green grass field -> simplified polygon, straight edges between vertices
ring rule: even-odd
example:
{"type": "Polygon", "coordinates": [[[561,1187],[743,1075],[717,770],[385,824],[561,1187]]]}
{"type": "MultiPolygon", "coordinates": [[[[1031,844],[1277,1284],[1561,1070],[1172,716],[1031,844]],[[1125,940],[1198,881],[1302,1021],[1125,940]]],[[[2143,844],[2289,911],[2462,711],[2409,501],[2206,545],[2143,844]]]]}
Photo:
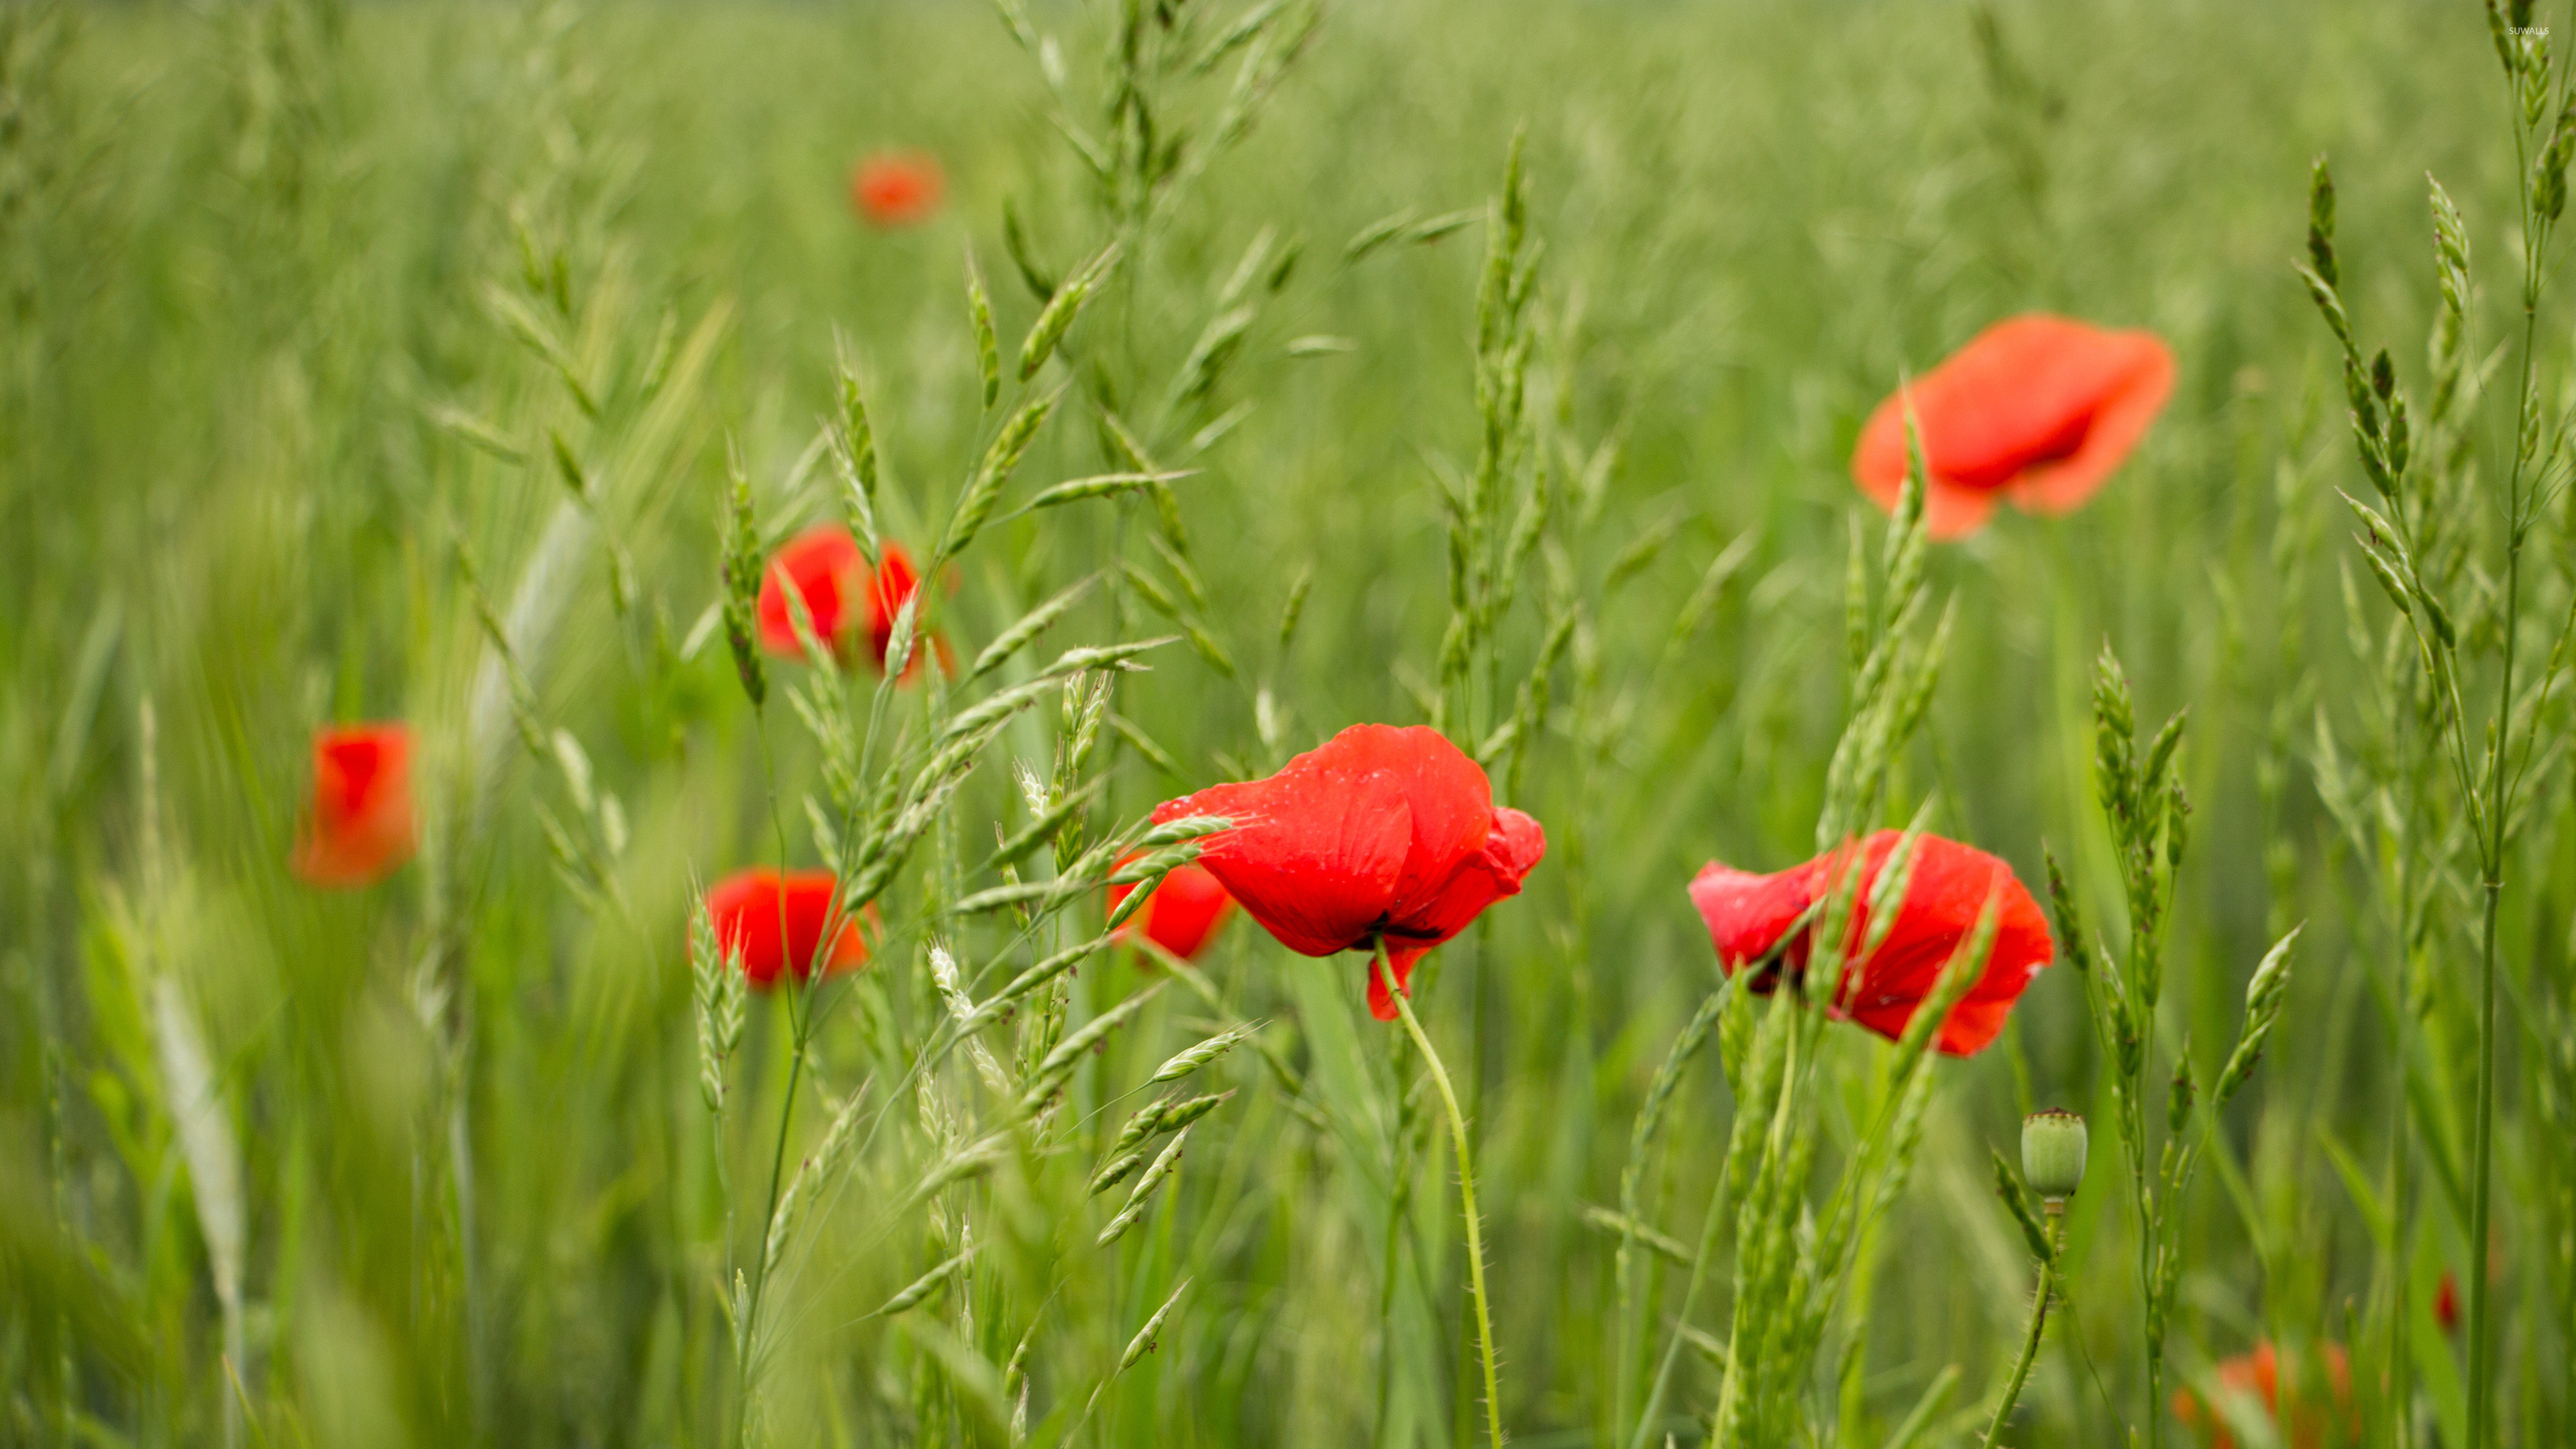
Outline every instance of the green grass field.
{"type": "Polygon", "coordinates": [[[2571,36],[2464,0],[1813,5],[1278,0],[0,5],[0,1445],[1598,1445],[2183,1445],[2447,1447],[2576,1443],[2576,791],[2566,650],[2576,583],[2576,312],[2560,289],[2571,36]],[[1355,723],[1435,724],[1546,830],[1546,859],[1414,977],[1412,1032],[1370,1017],[1368,954],[1309,959],[1239,917],[1186,969],[1102,940],[1105,880],[1160,801],[1260,776],[1355,723]],[[1767,873],[1909,823],[2000,856],[2051,912],[2057,950],[1987,1051],[1932,1056],[1727,982],[1686,885],[1712,859],[1767,873]],[[2178,380],[2146,440],[2086,507],[1927,545],[1854,488],[1850,457],[1870,409],[1997,319],[2039,309],[2162,336],[2178,380]],[[771,652],[750,698],[726,622],[776,544],[855,517],[931,569],[907,621],[950,651],[903,682],[771,652]],[[869,967],[745,998],[693,922],[707,886],[747,866],[822,869],[873,910],[869,967]],[[377,884],[326,890],[297,875],[319,727],[374,719],[410,727],[418,848],[377,884]],[[2084,1113],[2090,1150],[2035,1331],[2037,1200],[2013,1182],[2026,1112],[2084,1113]],[[914,226],[854,215],[852,166],[897,151],[936,158],[945,198],[914,226]],[[1453,1085],[1481,1230],[1482,1293],[1470,1274],[1453,1085]],[[1153,1105],[1218,1094],[1175,1155],[1153,1105]],[[2277,1415],[2229,1361],[2277,1348],[2277,1415]],[[2316,156],[2332,162],[2331,252],[2309,198],[2316,156]],[[2350,316],[2352,366],[2295,262],[2350,316]],[[2442,261],[2428,173],[2461,219],[2442,261]],[[1157,1065],[1216,1037],[1217,1055],[1165,1083],[1157,1065]]]}

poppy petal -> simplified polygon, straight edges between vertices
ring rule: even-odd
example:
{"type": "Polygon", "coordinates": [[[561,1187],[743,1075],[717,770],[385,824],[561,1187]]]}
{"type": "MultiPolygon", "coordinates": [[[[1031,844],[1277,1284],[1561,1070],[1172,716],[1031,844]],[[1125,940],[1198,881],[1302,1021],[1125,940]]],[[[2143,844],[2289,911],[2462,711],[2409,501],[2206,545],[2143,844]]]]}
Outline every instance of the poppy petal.
{"type": "Polygon", "coordinates": [[[1234,899],[1291,949],[1312,957],[1338,953],[1365,939],[1390,909],[1414,835],[1407,803],[1378,801],[1348,789],[1332,788],[1331,772],[1314,771],[1282,788],[1288,770],[1270,780],[1215,786],[1156,809],[1158,822],[1193,815],[1221,815],[1238,821],[1236,828],[1206,838],[1198,863],[1216,877],[1234,899]]]}
{"type": "MultiPolygon", "coordinates": [[[[1702,869],[1688,887],[1690,898],[1705,922],[1723,969],[1729,974],[1767,953],[1815,899],[1804,869],[1761,876],[1713,862],[1702,869]]],[[[1805,952],[1803,939],[1792,947],[1792,967],[1803,965],[1805,952]]]]}
{"type": "Polygon", "coordinates": [[[1521,880],[1543,860],[1546,850],[1545,832],[1534,817],[1514,808],[1501,807],[1494,810],[1494,826],[1488,837],[1485,849],[1486,868],[1495,874],[1499,881],[1507,882],[1502,894],[1518,894],[1521,880]]]}
{"type": "Polygon", "coordinates": [[[937,210],[944,188],[944,178],[934,158],[921,152],[894,152],[869,156],[854,169],[851,178],[851,203],[867,223],[880,228],[910,226],[926,219],[937,210]]]}
{"type": "MultiPolygon", "coordinates": [[[[1937,984],[1940,973],[1973,933],[1990,897],[1998,901],[1997,933],[1983,973],[1944,1022],[1935,1044],[1946,1055],[1966,1055],[1981,1050],[1999,1034],[2019,996],[2054,954],[2045,916],[2005,862],[1975,848],[1929,835],[1919,838],[1905,896],[1883,934],[1876,931],[1867,899],[1902,836],[1883,830],[1862,843],[1862,873],[1847,940],[1853,953],[1878,934],[1879,944],[1866,960],[1847,968],[1834,1014],[1895,1041],[1937,984]]],[[[1836,857],[1830,854],[1787,871],[1761,876],[1712,863],[1689,888],[1728,975],[1767,952],[1831,884],[1836,857]]],[[[1804,933],[1784,953],[1791,973],[1805,969],[1809,954],[1804,933]]]]}
{"type": "Polygon", "coordinates": [[[1881,508],[1893,510],[1907,465],[1905,416],[1910,408],[1920,434],[1931,485],[1927,501],[1927,529],[1935,538],[1957,538],[1984,525],[1998,496],[2037,514],[2064,513],[2091,497],[2132,450],[2170,394],[2174,366],[2168,348],[2149,332],[2109,332],[2063,317],[2029,313],[1998,322],[1874,409],[1856,443],[1852,466],[1855,481],[1881,508]]]}
{"type": "Polygon", "coordinates": [[[365,886],[383,878],[411,857],[416,847],[416,826],[409,774],[411,735],[407,725],[378,723],[334,727],[316,731],[313,744],[312,789],[288,864],[308,884],[333,888],[365,886]]]}
{"type": "MultiPolygon", "coordinates": [[[[1168,872],[1140,909],[1119,928],[1122,937],[1140,934],[1158,948],[1184,960],[1193,959],[1217,934],[1236,905],[1217,877],[1199,865],[1183,864],[1168,872]]],[[[1108,909],[1113,915],[1137,886],[1124,883],[1110,887],[1108,909]]],[[[1143,856],[1140,850],[1120,859],[1116,868],[1121,869],[1143,856]]]]}
{"type": "MultiPolygon", "coordinates": [[[[1900,1037],[1919,1005],[1937,986],[1939,975],[1972,934],[1991,897],[1998,911],[1997,932],[1983,973],[1944,1023],[1935,1045],[1948,1055],[1968,1055],[1991,1043],[2021,994],[2054,954],[2044,914],[2002,859],[1958,842],[1928,835],[1919,837],[1905,896],[1877,951],[1846,977],[1841,1011],[1853,1021],[1892,1040],[1900,1037]]],[[[1855,911],[1850,941],[1855,951],[1874,930],[1866,899],[1902,837],[1895,831],[1880,831],[1865,842],[1863,902],[1855,911]]]]}
{"type": "MultiPolygon", "coordinates": [[[[1988,523],[1997,503],[1994,491],[1961,487],[1936,474],[1927,480],[1925,500],[1926,534],[1937,541],[1950,541],[1976,533],[1988,523]]],[[[1855,482],[1883,510],[1892,514],[1899,501],[1906,467],[1899,419],[1893,469],[1855,470],[1855,482]]]]}
{"type": "MultiPolygon", "coordinates": [[[[1385,943],[1398,976],[1406,978],[1418,957],[1464,929],[1485,907],[1520,890],[1522,879],[1545,854],[1544,832],[1523,812],[1494,809],[1488,777],[1454,743],[1430,728],[1356,725],[1298,757],[1267,780],[1215,786],[1156,807],[1158,824],[1193,815],[1221,815],[1236,823],[1204,839],[1199,862],[1244,909],[1286,946],[1313,957],[1385,943]]],[[[1395,1004],[1373,979],[1372,1011],[1384,1018],[1395,1004]]]]}
{"type": "Polygon", "coordinates": [[[850,603],[864,581],[867,563],[854,537],[835,525],[822,525],[806,531],[779,548],[766,565],[756,602],[757,627],[763,647],[781,656],[801,657],[803,651],[794,627],[787,591],[792,588],[803,602],[816,637],[840,650],[846,633],[856,622],[850,603]]]}
{"type": "Polygon", "coordinates": [[[1448,879],[1424,898],[1397,906],[1388,927],[1406,943],[1426,950],[1455,938],[1494,902],[1520,893],[1523,878],[1545,855],[1544,835],[1536,821],[1522,812],[1507,809],[1494,812],[1494,824],[1478,850],[1458,858],[1448,879]]]}
{"type": "Polygon", "coordinates": [[[2106,483],[2142,438],[2171,395],[2175,372],[2173,357],[2161,340],[2143,331],[2114,334],[2133,353],[2133,360],[2094,412],[2080,447],[2063,461],[2033,466],[2010,486],[2007,495],[2015,507],[2037,514],[2060,515],[2078,508],[2106,483]]]}
{"type": "Polygon", "coordinates": [[[1407,920],[1448,889],[1460,861],[1482,851],[1493,822],[1490,783],[1474,762],[1429,728],[1362,725],[1345,730],[1324,748],[1300,759],[1316,760],[1317,781],[1354,799],[1389,798],[1402,801],[1409,823],[1409,844],[1386,909],[1387,916],[1407,920]]]}
{"type": "Polygon", "coordinates": [[[1925,527],[1927,535],[1935,541],[1954,541],[1980,531],[1990,520],[1996,506],[1996,495],[1958,487],[1943,480],[1933,479],[1926,488],[1925,527]]]}
{"type": "Polygon", "coordinates": [[[828,975],[862,967],[867,961],[867,942],[859,921],[836,917],[837,882],[830,872],[818,870],[787,872],[755,867],[737,872],[710,888],[705,902],[722,949],[738,957],[750,987],[767,990],[785,973],[806,980],[818,966],[828,975]],[[837,921],[828,951],[823,949],[824,932],[837,921]]]}

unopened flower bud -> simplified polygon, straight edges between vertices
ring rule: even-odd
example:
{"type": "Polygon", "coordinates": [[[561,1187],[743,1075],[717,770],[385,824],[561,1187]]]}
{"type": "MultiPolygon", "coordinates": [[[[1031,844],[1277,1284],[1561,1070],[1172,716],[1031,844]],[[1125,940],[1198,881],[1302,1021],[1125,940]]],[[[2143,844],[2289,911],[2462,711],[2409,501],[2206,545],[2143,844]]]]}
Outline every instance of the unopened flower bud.
{"type": "Polygon", "coordinates": [[[2026,1117],[2022,1137],[2023,1174],[2032,1189],[2044,1199],[2061,1199],[2073,1196],[2083,1176],[2088,1142],[2086,1124],[2080,1115],[2060,1109],[2050,1109],[2026,1117]]]}

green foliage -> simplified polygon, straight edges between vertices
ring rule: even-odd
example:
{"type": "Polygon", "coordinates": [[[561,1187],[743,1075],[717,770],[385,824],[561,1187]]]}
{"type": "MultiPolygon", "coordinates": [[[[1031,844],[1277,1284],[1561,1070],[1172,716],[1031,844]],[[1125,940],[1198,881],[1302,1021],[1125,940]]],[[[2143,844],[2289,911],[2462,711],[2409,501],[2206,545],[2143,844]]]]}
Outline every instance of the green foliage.
{"type": "MultiPolygon", "coordinates": [[[[1421,1444],[1929,1444],[2170,1442],[2167,1399],[2256,1342],[2348,1344],[2363,1443],[2561,1444],[2576,1424],[2576,1022],[2565,295],[2568,44],[2499,0],[2491,24],[2412,5],[1882,6],[1826,24],[1798,8],[1206,0],[728,8],[249,1],[201,9],[0,5],[0,1443],[1421,1444]],[[1366,1017],[1362,961],[1295,957],[1239,918],[1193,963],[1111,932],[1215,825],[1147,818],[1185,788],[1260,774],[1359,720],[1438,725],[1547,828],[1547,862],[1415,976],[1416,1038],[1366,1017]],[[1969,840],[2048,886],[2057,950],[1994,1049],[1960,1061],[1829,1021],[1841,952],[1769,996],[1721,983],[1682,885],[1704,860],[1779,868],[1891,826],[1969,840]],[[2036,308],[2159,331],[2182,361],[2177,394],[2136,455],[2083,511],[1929,541],[1918,490],[1886,528],[1847,480],[1868,410],[1995,317],[2036,308]],[[320,723],[409,722],[420,850],[384,885],[323,893],[288,871],[320,723]],[[770,552],[822,521],[927,565],[881,660],[760,643],[755,603],[770,552]],[[868,968],[754,993],[701,903],[707,883],[749,866],[831,870],[868,968]],[[846,212],[849,164],[897,145],[940,158],[947,210],[915,230],[867,230],[846,212]],[[2096,1125],[2088,1186],[2049,1212],[2011,1174],[2017,1123],[2061,1103],[2096,1125]],[[2431,1316],[2446,1271],[2476,1328],[2455,1340],[2431,1316]],[[1492,1404],[1471,1288],[1491,1287],[1492,1404]],[[1452,1181],[1481,1204],[1471,1260],[1452,1181]]],[[[1844,869],[1804,927],[1846,941],[1860,879],[1844,869]]],[[[1909,850],[1881,874],[1872,920],[1910,889],[1909,850]]]]}

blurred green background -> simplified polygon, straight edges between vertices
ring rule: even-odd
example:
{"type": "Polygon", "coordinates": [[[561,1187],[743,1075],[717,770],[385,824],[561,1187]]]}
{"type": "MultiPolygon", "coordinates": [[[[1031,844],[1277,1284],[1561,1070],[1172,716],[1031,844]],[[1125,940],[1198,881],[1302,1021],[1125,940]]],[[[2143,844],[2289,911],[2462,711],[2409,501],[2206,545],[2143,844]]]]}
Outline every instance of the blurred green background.
{"type": "MultiPolygon", "coordinates": [[[[831,402],[836,334],[859,360],[887,478],[880,519],[924,550],[988,428],[980,414],[960,251],[971,245],[1011,348],[1036,304],[1002,237],[1006,201],[1059,273],[1106,235],[1043,69],[983,4],[343,5],[244,1],[0,10],[0,1441],[673,1444],[718,1441],[725,1217],[693,1080],[689,882],[776,857],[772,793],[807,864],[815,753],[787,711],[756,722],[720,636],[685,651],[715,597],[728,450],[752,478],[766,533],[837,506],[807,451],[831,402]],[[632,842],[609,868],[631,910],[600,910],[560,879],[533,804],[561,787],[468,719],[482,637],[456,546],[507,603],[567,498],[550,456],[559,433],[600,479],[595,524],[565,540],[560,623],[529,663],[546,727],[579,739],[632,842]],[[313,893],[286,874],[319,723],[404,718],[422,729],[437,811],[421,864],[362,894],[313,893]],[[234,1363],[156,983],[178,982],[235,1136],[244,1229],[234,1363]],[[927,224],[878,232],[853,216],[848,173],[888,147],[935,155],[949,181],[927,224]],[[603,393],[599,417],[513,332],[509,309],[565,280],[558,342],[603,393]],[[441,1164],[465,1122],[473,1210],[462,1223],[441,1164]]],[[[1540,572],[1581,602],[1555,714],[1502,795],[1545,823],[1552,851],[1527,891],[1442,955],[1417,999],[1473,1102],[1507,1416],[1523,1444],[1596,1443],[1608,1434],[1610,1240],[1580,1210],[1612,1199],[1644,1085],[1715,961],[1681,888],[1710,859],[1777,870],[1812,854],[1812,822],[1844,702],[1845,465],[1859,419],[1988,321],[2035,307],[2163,334],[2181,361],[2174,401],[2139,453],[2083,512],[2059,521],[2005,513],[1986,533],[1935,551],[1958,621],[1926,738],[1900,772],[1938,829],[2010,859],[2035,887],[2047,841],[2116,919],[2115,880],[2088,782],[2092,655],[2107,639],[2152,722],[2192,708],[2185,772],[2196,803],[2165,1040],[2187,1036],[2206,1080],[2233,1036],[2244,979],[2287,925],[2308,920],[2293,1006],[2191,1200],[2177,1357],[2190,1373],[2263,1337],[2342,1340],[2372,1288],[2372,1235],[2336,1158],[2378,1183],[2393,1122],[2458,1151],[2469,1049],[2464,892],[2437,885],[2420,960],[2418,1061],[2389,1055],[2391,938],[2374,865],[2318,802],[2319,714],[2365,774],[2385,608],[2348,610],[2331,484],[2357,489],[2328,342],[2288,266],[2300,247],[2309,160],[2329,151],[2341,186],[2346,295],[2413,376],[2430,310],[2429,170],[2468,213],[2486,297],[2475,350],[2505,335],[2515,172],[2474,6],[2241,3],[2002,4],[1347,3],[1330,9],[1239,145],[1212,161],[1074,336],[1158,379],[1188,352],[1254,235],[1304,239],[1204,410],[1171,439],[1250,404],[1177,485],[1205,607],[1232,674],[1175,647],[1121,697],[1169,756],[1119,756],[1106,805],[1124,818],[1346,726],[1423,719],[1447,612],[1440,472],[1473,461],[1478,225],[1345,260],[1373,221],[1478,210],[1518,126],[1543,248],[1532,403],[1560,497],[1540,572]]],[[[1087,1432],[1123,1444],[1434,1443],[1475,1422],[1454,1202],[1427,1171],[1404,1208],[1408,1265],[1385,1338],[1378,1303],[1389,1191],[1355,1136],[1316,1130],[1230,1059],[1153,1247],[1067,1271],[1036,1358],[1037,1416],[1113,1355],[1182,1271],[1197,1275],[1152,1367],[1087,1432]]],[[[2030,1268],[1987,1176],[2034,1104],[2089,1109],[2100,1079],[2078,980],[2057,968],[2026,996],[2004,1043],[1948,1065],[1912,1187],[1877,1233],[1847,1321],[1867,1329],[1847,1380],[1818,1386],[1841,1442],[1876,1444],[1944,1365],[1972,1412],[2018,1341],[2030,1268]]],[[[2567,964],[2576,816],[2563,771],[2543,777],[2509,922],[2499,1188],[2508,1443],[2569,1432],[2567,964]]],[[[794,1329],[770,1379],[779,1442],[975,1442],[987,1430],[928,1409],[935,1355],[867,1310],[937,1259],[864,1221],[901,1155],[857,1169],[793,1289],[794,1329]]],[[[2077,1198],[2070,1337],[2051,1336],[2017,1443],[2108,1443],[2143,1421],[2129,1230],[2110,1190],[2077,1198]]],[[[1205,964],[1322,1090],[1357,1101],[1394,1038],[1358,1008],[1358,959],[1292,957],[1239,922],[1205,964]]],[[[959,566],[944,628],[970,656],[1031,603],[1101,564],[1121,524],[1108,505],[999,524],[959,566]]],[[[2456,1442],[2456,1345],[2432,1324],[2431,1286],[2469,1261],[2460,1215],[2428,1169],[2409,1174],[2415,1356],[2424,1398],[2410,1413],[2456,1442]]],[[[908,926],[823,1038],[835,1091],[903,1055],[936,1017],[908,926]]],[[[1651,1216],[1688,1239],[1732,1111],[1704,1066],[1689,1077],[1651,1216]]],[[[1111,7],[1034,3],[1068,95],[1094,106],[1111,7]]],[[[1097,1069],[1127,1080],[1206,1032],[1170,992],[1097,1069]]],[[[785,1069],[756,1001],[743,1170],[765,1153],[785,1069]]],[[[1060,419],[1024,467],[1023,487],[1103,470],[1087,422],[1060,419]]],[[[1019,1318],[944,1323],[998,1363],[1045,1276],[1009,1298],[1019,1318]]],[[[1841,1032],[1834,1067],[1857,1116],[1881,1045],[1841,1032]]],[[[1095,602],[1051,646],[1161,631],[1095,602]]],[[[1685,1443],[1714,1392],[1687,1355],[1672,1429],[1685,1443]]],[[[2564,525],[2553,519],[2539,617],[2565,607],[2564,525]]],[[[996,1187],[974,1214],[1065,1208],[1038,1188],[996,1187]]],[[[1537,584],[1506,632],[1516,671],[1542,631],[1537,584]]],[[[1017,807],[1006,769],[986,766],[968,819],[1017,807]]],[[[1124,964],[1089,966],[1078,1014],[1134,984],[1124,964]]],[[[1043,761],[1052,713],[1005,738],[1043,761]]],[[[2108,1118],[2097,1116],[2094,1180],[2109,1185],[2108,1118]]]]}

